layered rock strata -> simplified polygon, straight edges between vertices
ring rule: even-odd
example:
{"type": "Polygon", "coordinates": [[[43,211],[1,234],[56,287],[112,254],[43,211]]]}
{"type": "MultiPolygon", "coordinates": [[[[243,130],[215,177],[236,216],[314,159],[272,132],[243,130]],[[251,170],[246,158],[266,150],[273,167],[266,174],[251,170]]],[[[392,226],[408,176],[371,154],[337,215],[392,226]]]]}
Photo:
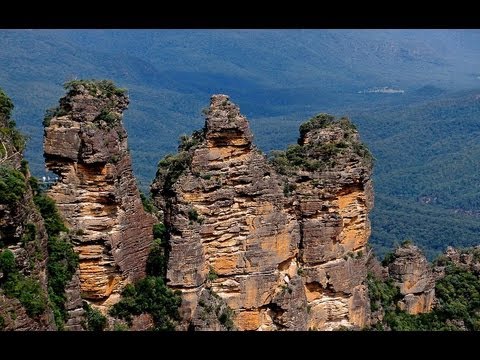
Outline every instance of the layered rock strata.
{"type": "Polygon", "coordinates": [[[290,149],[271,164],[253,145],[248,122],[226,95],[213,95],[204,129],[182,139],[178,154],[169,156],[160,162],[152,193],[157,206],[163,210],[169,237],[167,280],[170,287],[182,290],[182,329],[191,326],[202,328],[197,318],[199,301],[206,289],[216,294],[233,310],[235,327],[241,330],[287,330],[330,329],[365,325],[369,307],[366,285],[365,246],[370,234],[368,214],[373,202],[370,179],[372,163],[365,160],[367,154],[358,139],[358,134],[348,120],[334,121],[332,117],[325,123],[312,121],[302,128],[299,144],[294,149],[300,156],[299,162],[292,160],[290,149]]]}
{"type": "Polygon", "coordinates": [[[82,297],[100,306],[109,306],[118,300],[119,292],[126,283],[142,278],[145,274],[145,265],[150,245],[153,239],[152,232],[153,218],[144,211],[135,179],[132,173],[131,160],[127,145],[127,135],[122,123],[122,114],[130,102],[124,92],[107,81],[74,81],[67,86],[68,93],[61,99],[58,107],[51,112],[51,119],[46,118],[44,137],[44,153],[47,168],[58,175],[58,180],[47,193],[55,200],[60,211],[74,234],[75,251],[79,254],[80,264],[78,276],[80,283],[82,297]]]}

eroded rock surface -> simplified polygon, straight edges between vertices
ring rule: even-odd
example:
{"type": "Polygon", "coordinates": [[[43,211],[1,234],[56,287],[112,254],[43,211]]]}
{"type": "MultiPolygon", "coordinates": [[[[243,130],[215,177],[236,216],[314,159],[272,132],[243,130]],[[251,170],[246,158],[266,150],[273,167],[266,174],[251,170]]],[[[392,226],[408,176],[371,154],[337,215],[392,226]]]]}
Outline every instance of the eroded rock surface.
{"type": "Polygon", "coordinates": [[[51,188],[48,193],[56,202],[59,209],[75,236],[75,250],[79,255],[80,261],[79,278],[82,297],[91,301],[96,305],[108,307],[118,300],[118,293],[126,283],[142,278],[145,274],[145,264],[152,238],[153,218],[144,211],[131,166],[131,159],[127,145],[127,135],[122,123],[122,113],[127,108],[129,100],[122,90],[105,81],[95,82],[80,81],[71,83],[65,96],[61,99],[58,107],[53,110],[51,119],[47,119],[44,137],[44,152],[47,168],[59,175],[59,180],[51,188]]]}
{"type": "Polygon", "coordinates": [[[370,234],[368,215],[373,203],[371,181],[371,164],[352,124],[346,119],[336,121],[330,117],[324,121],[312,121],[302,128],[299,143],[294,150],[298,152],[298,162],[288,151],[271,163],[253,144],[248,122],[226,95],[213,95],[204,129],[184,138],[176,155],[168,156],[161,161],[152,189],[155,202],[164,212],[166,225],[170,235],[167,277],[169,286],[182,291],[182,328],[186,329],[195,320],[199,299],[207,286],[233,310],[235,326],[241,330],[283,330],[334,329],[340,326],[364,326],[367,320],[369,304],[365,286],[366,270],[365,246],[370,234]]]}
{"type": "Polygon", "coordinates": [[[404,297],[398,304],[399,308],[411,314],[416,314],[428,312],[432,309],[435,297],[435,278],[430,264],[418,247],[408,244],[400,247],[395,250],[393,262],[388,265],[389,275],[394,281],[395,285],[400,288],[400,292],[404,297]]]}

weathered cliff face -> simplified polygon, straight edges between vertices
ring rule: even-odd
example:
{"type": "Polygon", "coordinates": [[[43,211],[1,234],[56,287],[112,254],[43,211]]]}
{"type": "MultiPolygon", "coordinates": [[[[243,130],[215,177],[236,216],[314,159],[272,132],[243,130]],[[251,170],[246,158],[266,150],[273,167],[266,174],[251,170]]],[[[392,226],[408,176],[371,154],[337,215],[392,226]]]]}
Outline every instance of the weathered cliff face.
{"type": "Polygon", "coordinates": [[[207,289],[218,295],[234,312],[234,326],[241,330],[282,330],[331,329],[341,326],[364,325],[367,318],[368,302],[364,283],[366,275],[365,258],[365,245],[371,232],[367,214],[373,204],[370,179],[371,165],[364,161],[357,133],[347,121],[339,122],[330,121],[322,127],[315,124],[303,134],[297,149],[301,158],[315,165],[310,170],[291,161],[288,151],[271,164],[252,144],[252,136],[246,119],[224,94],[212,97],[204,129],[183,140],[177,155],[167,157],[161,161],[152,189],[155,202],[164,212],[165,224],[170,233],[167,278],[171,287],[183,291],[182,311],[183,327],[204,328],[197,315],[199,299],[207,289]],[[318,153],[323,149],[335,148],[341,142],[335,154],[318,153]]]}
{"type": "Polygon", "coordinates": [[[365,326],[369,317],[369,304],[365,282],[366,276],[366,245],[371,232],[368,214],[373,205],[373,194],[371,182],[371,156],[359,141],[358,132],[346,118],[336,122],[330,115],[321,114],[302,125],[300,129],[301,135],[297,146],[290,147],[285,154],[273,160],[281,172],[286,173],[286,186],[292,190],[291,196],[301,228],[301,237],[299,263],[304,273],[305,289],[310,311],[309,328],[320,329],[332,329],[342,326],[365,326]],[[281,160],[288,160],[285,164],[281,160]]]}
{"type": "Polygon", "coordinates": [[[394,280],[394,284],[399,288],[400,292],[404,297],[396,304],[400,309],[405,311],[410,314],[416,314],[428,312],[432,309],[435,297],[435,277],[431,266],[419,248],[410,244],[399,247],[395,250],[394,259],[388,266],[389,273],[389,277],[394,280]]]}
{"type": "Polygon", "coordinates": [[[33,202],[33,195],[28,181],[30,176],[26,163],[22,163],[23,156],[24,140],[20,133],[15,129],[15,123],[11,121],[10,116],[13,105],[6,95],[0,89],[0,330],[51,330],[55,329],[52,312],[48,305],[47,298],[47,277],[46,273],[47,253],[47,236],[43,220],[33,202]],[[30,297],[35,296],[35,300],[30,297]]]}
{"type": "Polygon", "coordinates": [[[127,282],[136,280],[144,276],[146,259],[152,239],[153,219],[143,208],[137,186],[131,170],[131,159],[127,145],[127,135],[122,123],[122,114],[128,105],[128,99],[122,90],[115,88],[110,82],[78,81],[70,84],[66,95],[60,100],[60,104],[51,114],[51,119],[46,119],[44,138],[44,152],[47,168],[59,175],[59,179],[47,193],[55,200],[60,211],[75,235],[74,240],[75,250],[79,255],[80,261],[79,278],[82,296],[97,305],[107,307],[118,300],[119,292],[127,282]]]}

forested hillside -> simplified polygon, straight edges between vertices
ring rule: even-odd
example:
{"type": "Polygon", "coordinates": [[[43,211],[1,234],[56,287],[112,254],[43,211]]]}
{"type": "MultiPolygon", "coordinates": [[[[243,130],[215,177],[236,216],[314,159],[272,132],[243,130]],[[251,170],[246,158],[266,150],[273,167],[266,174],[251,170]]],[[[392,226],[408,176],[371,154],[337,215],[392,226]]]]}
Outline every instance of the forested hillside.
{"type": "Polygon", "coordinates": [[[470,245],[478,241],[479,192],[475,176],[480,148],[476,141],[479,108],[476,91],[462,92],[480,86],[478,59],[480,55],[480,31],[397,30],[393,31],[345,30],[326,31],[314,30],[157,30],[88,30],[48,31],[32,30],[28,31],[2,31],[0,38],[0,84],[11,96],[16,105],[14,116],[21,130],[30,137],[26,154],[34,174],[40,176],[44,174],[41,142],[43,117],[46,109],[52,107],[63,92],[62,83],[77,78],[109,78],[128,90],[131,102],[125,117],[134,169],[141,187],[146,191],[153,178],[158,160],[168,152],[176,151],[178,136],[203,126],[202,111],[212,93],[228,93],[250,120],[256,143],[266,152],[296,141],[298,125],[315,114],[325,112],[350,116],[376,158],[375,171],[376,207],[373,213],[373,242],[380,253],[407,237],[412,238],[431,256],[447,245],[470,245]],[[396,94],[360,93],[378,87],[405,90],[396,94]]]}

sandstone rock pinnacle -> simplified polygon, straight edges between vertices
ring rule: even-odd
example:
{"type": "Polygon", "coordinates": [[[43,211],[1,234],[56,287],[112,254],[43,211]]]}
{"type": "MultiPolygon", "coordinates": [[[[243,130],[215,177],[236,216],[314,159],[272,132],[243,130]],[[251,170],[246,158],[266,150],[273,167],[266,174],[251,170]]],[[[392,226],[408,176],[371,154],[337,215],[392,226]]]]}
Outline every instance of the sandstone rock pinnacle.
{"type": "Polygon", "coordinates": [[[253,137],[247,120],[226,95],[213,95],[211,100],[204,127],[189,137],[183,137],[177,154],[168,156],[161,160],[152,189],[155,203],[165,214],[165,224],[170,234],[167,278],[169,286],[182,291],[183,327],[220,329],[218,324],[207,325],[199,316],[206,318],[202,308],[206,289],[219,297],[233,310],[235,327],[241,330],[283,330],[334,329],[340,326],[364,326],[367,320],[369,306],[365,283],[366,273],[366,243],[370,234],[368,215],[373,203],[370,178],[371,165],[352,125],[346,120],[309,123],[302,131],[302,139],[295,149],[312,167],[306,168],[291,161],[288,151],[272,163],[253,145],[253,137]]]}
{"type": "Polygon", "coordinates": [[[98,305],[110,306],[119,297],[118,293],[126,283],[139,279],[145,275],[145,265],[150,245],[153,239],[152,231],[153,219],[143,208],[137,186],[131,168],[131,159],[127,145],[127,135],[122,123],[122,113],[127,108],[129,101],[124,91],[117,88],[109,81],[73,81],[67,85],[67,94],[61,99],[58,107],[51,111],[45,120],[44,145],[44,153],[47,168],[57,174],[59,178],[47,193],[56,201],[60,211],[75,235],[74,240],[75,249],[80,258],[79,276],[83,298],[88,299],[98,305]]]}

